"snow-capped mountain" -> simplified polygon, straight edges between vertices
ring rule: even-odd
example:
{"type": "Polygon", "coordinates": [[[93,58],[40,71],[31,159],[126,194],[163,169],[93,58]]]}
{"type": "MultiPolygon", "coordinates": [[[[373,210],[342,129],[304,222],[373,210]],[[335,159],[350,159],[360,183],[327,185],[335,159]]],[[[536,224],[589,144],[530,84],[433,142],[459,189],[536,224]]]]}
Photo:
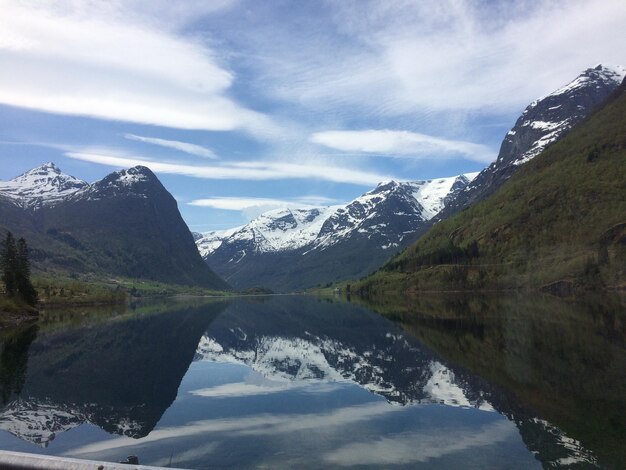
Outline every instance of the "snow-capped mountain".
{"type": "Polygon", "coordinates": [[[4,196],[25,207],[37,208],[42,205],[52,205],[84,189],[89,186],[86,182],[69,175],[64,174],[54,163],[49,162],[30,170],[8,181],[0,181],[0,195],[4,196]]]}
{"type": "Polygon", "coordinates": [[[16,204],[22,207],[36,210],[45,206],[49,207],[64,202],[85,199],[94,200],[108,197],[121,196],[126,197],[131,196],[143,198],[149,197],[145,191],[151,180],[156,178],[149,169],[139,166],[114,172],[102,179],[91,184],[64,173],[53,162],[49,162],[30,170],[8,181],[0,181],[0,195],[10,199],[16,204]]]}
{"type": "Polygon", "coordinates": [[[477,174],[473,173],[454,177],[412,182],[387,181],[345,205],[300,209],[277,209],[264,213],[244,226],[224,231],[210,232],[195,240],[199,251],[210,266],[237,287],[250,287],[261,284],[277,290],[311,286],[322,281],[334,280],[337,274],[342,277],[362,275],[374,268],[397,249],[402,248],[414,240],[417,233],[443,208],[447,201],[469,184],[477,174]],[[346,263],[339,272],[329,272],[327,255],[332,256],[335,262],[346,263]],[[297,265],[298,277],[289,275],[297,265]],[[266,276],[271,264],[271,278],[266,276]]]}
{"type": "Polygon", "coordinates": [[[626,75],[626,68],[619,66],[610,66],[598,65],[583,72],[571,82],[546,96],[537,99],[527,107],[503,140],[497,159],[486,168],[437,215],[436,219],[441,220],[450,216],[466,207],[491,195],[524,163],[534,158],[550,145],[558,140],[604,102],[621,83],[626,75]]]}
{"type": "Polygon", "coordinates": [[[121,275],[136,278],[145,278],[180,284],[204,285],[211,288],[224,289],[229,287],[209,269],[198,254],[193,238],[180,214],[175,200],[149,168],[139,166],[114,172],[91,184],[64,173],[53,163],[46,163],[9,181],[0,181],[0,230],[9,230],[28,241],[34,267],[78,273],[85,272],[121,275]]]}

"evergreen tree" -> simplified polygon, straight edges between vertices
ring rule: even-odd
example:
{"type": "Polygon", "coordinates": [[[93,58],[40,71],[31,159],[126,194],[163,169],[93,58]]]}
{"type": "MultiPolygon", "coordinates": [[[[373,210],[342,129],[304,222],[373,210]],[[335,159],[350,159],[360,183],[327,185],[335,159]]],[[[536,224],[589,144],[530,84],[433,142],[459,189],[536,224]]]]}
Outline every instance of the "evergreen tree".
{"type": "Polygon", "coordinates": [[[37,301],[37,293],[30,279],[30,263],[28,257],[28,248],[24,238],[20,238],[17,243],[16,271],[17,285],[18,293],[27,304],[34,306],[37,301]]]}
{"type": "Polygon", "coordinates": [[[28,257],[28,248],[25,240],[21,237],[17,243],[12,233],[8,232],[0,251],[0,267],[2,274],[2,278],[7,296],[12,297],[19,297],[30,305],[35,305],[37,301],[37,294],[30,280],[30,263],[28,257]]]}
{"type": "Polygon", "coordinates": [[[15,297],[18,290],[16,274],[17,250],[15,240],[12,233],[8,232],[2,246],[0,254],[0,267],[2,271],[2,280],[5,286],[6,294],[10,297],[15,297]]]}

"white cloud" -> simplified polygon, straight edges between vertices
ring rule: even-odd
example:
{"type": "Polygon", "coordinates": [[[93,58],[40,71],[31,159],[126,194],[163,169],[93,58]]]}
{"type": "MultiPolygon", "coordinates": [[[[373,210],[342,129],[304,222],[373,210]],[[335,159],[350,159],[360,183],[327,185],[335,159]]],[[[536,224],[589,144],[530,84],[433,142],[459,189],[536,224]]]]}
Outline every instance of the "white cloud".
{"type": "Polygon", "coordinates": [[[626,2],[616,0],[544,2],[508,2],[501,5],[467,0],[425,0],[421,1],[391,0],[351,0],[339,2],[327,1],[326,5],[334,21],[334,29],[318,33],[312,30],[294,31],[286,26],[268,41],[257,35],[251,43],[258,53],[251,58],[267,91],[287,101],[301,103],[310,108],[354,114],[354,107],[365,111],[370,117],[446,111],[482,111],[509,112],[518,110],[534,99],[548,93],[574,78],[581,71],[598,63],[621,64],[626,63],[626,53],[622,45],[626,43],[626,2]]]}
{"type": "Polygon", "coordinates": [[[483,162],[491,162],[494,158],[493,152],[486,146],[469,142],[439,138],[415,132],[392,130],[366,130],[344,131],[333,130],[314,133],[310,138],[312,142],[339,150],[356,152],[375,153],[381,156],[410,156],[414,158],[433,158],[447,155],[456,156],[460,155],[468,159],[483,162]]]}
{"type": "Polygon", "coordinates": [[[265,198],[254,198],[232,197],[217,197],[213,198],[198,199],[187,204],[194,206],[207,207],[224,210],[239,211],[254,207],[268,207],[275,208],[287,206],[291,202],[284,200],[265,198]]]}
{"type": "Polygon", "coordinates": [[[194,390],[190,391],[192,395],[209,398],[226,398],[256,396],[271,394],[297,390],[304,393],[317,394],[329,393],[338,389],[336,384],[326,382],[310,381],[301,382],[287,381],[280,382],[276,381],[265,381],[261,383],[255,383],[239,382],[219,385],[213,387],[194,390]]]}
{"type": "Polygon", "coordinates": [[[139,136],[132,134],[125,134],[124,137],[130,140],[132,140],[178,150],[185,153],[211,159],[218,159],[217,155],[211,150],[205,147],[198,145],[185,142],[169,140],[159,138],[139,136]]]}
{"type": "Polygon", "coordinates": [[[148,166],[153,172],[187,176],[206,179],[231,180],[272,180],[295,179],[314,179],[342,183],[348,183],[366,186],[372,186],[383,180],[395,179],[391,176],[318,163],[294,163],[278,161],[244,161],[217,163],[210,165],[191,165],[184,163],[156,161],[141,157],[115,154],[116,153],[87,150],[74,150],[64,153],[67,157],[79,160],[120,168],[139,165],[148,166]]]}
{"type": "Polygon", "coordinates": [[[405,465],[413,463],[424,462],[455,453],[478,447],[493,445],[511,438],[517,434],[517,430],[513,424],[503,419],[484,426],[479,430],[472,428],[419,432],[380,438],[372,441],[351,443],[326,454],[322,458],[332,466],[355,466],[362,465],[386,467],[393,465],[405,465]]]}
{"type": "Polygon", "coordinates": [[[328,205],[337,201],[330,198],[319,196],[304,196],[288,200],[284,199],[261,198],[253,197],[249,198],[243,197],[219,197],[199,199],[189,202],[189,205],[204,207],[210,207],[224,210],[239,211],[255,207],[269,207],[273,208],[288,207],[309,207],[323,205],[328,205]]]}
{"type": "Polygon", "coordinates": [[[321,196],[303,196],[291,199],[282,199],[247,197],[221,197],[207,198],[194,200],[188,203],[189,205],[203,207],[209,207],[217,209],[233,211],[241,211],[249,221],[264,213],[271,210],[285,208],[295,209],[300,208],[308,208],[326,206],[337,203],[337,200],[321,196]]]}
{"type": "MultiPolygon", "coordinates": [[[[222,65],[214,52],[198,39],[181,35],[164,25],[176,15],[156,21],[154,14],[163,2],[150,5],[153,16],[142,15],[144,2],[41,2],[17,3],[6,0],[0,0],[0,65],[0,103],[60,114],[71,114],[188,129],[221,130],[243,129],[261,134],[275,132],[274,125],[266,116],[241,106],[226,95],[235,78],[232,72],[222,65]]],[[[206,11],[211,9],[198,10],[199,2],[191,2],[191,11],[206,11]]]]}
{"type": "MultiPolygon", "coordinates": [[[[181,426],[166,427],[154,430],[141,440],[142,445],[147,445],[169,439],[182,439],[212,433],[222,437],[229,436],[273,436],[311,430],[338,428],[361,422],[368,422],[377,418],[402,411],[403,407],[394,407],[385,402],[374,402],[368,404],[344,407],[318,414],[307,413],[282,415],[278,414],[262,414],[239,417],[210,419],[191,422],[181,426]]],[[[66,454],[72,456],[99,453],[136,445],[138,440],[127,437],[119,437],[105,441],[89,444],[69,450],[66,454]]]]}

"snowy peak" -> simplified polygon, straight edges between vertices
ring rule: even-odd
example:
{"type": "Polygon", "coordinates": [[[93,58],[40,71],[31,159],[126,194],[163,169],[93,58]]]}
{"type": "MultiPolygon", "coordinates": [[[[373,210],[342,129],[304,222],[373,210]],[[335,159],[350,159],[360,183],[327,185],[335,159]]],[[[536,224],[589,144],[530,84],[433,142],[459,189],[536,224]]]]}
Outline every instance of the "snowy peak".
{"type": "Polygon", "coordinates": [[[314,242],[317,237],[324,222],[337,207],[326,207],[324,208],[298,209],[275,209],[262,214],[244,226],[224,231],[210,232],[204,235],[201,239],[196,241],[199,251],[205,259],[224,244],[233,252],[229,258],[236,262],[251,253],[268,253],[300,249],[314,242]]]}
{"type": "Polygon", "coordinates": [[[0,196],[4,196],[10,199],[15,203],[25,208],[37,209],[43,206],[51,206],[63,201],[80,198],[99,199],[105,196],[129,195],[139,197],[146,198],[150,189],[162,187],[156,176],[146,167],[138,166],[125,170],[118,171],[110,174],[101,180],[91,184],[69,175],[65,174],[52,162],[48,162],[8,181],[0,181],[0,196]]]}
{"type": "Polygon", "coordinates": [[[157,188],[161,189],[162,185],[152,171],[146,167],[142,166],[135,166],[135,167],[114,172],[108,175],[100,181],[93,183],[84,194],[92,200],[123,195],[133,196],[143,198],[147,198],[150,191],[157,188]]]}
{"type": "Polygon", "coordinates": [[[574,126],[583,120],[589,113],[603,102],[622,82],[626,74],[626,69],[619,67],[608,67],[599,65],[583,72],[569,83],[546,96],[536,100],[527,107],[514,126],[507,134],[502,145],[496,164],[500,165],[519,165],[533,158],[543,151],[546,147],[557,140],[574,126]]]}
{"type": "Polygon", "coordinates": [[[536,100],[529,104],[503,139],[497,159],[486,168],[462,191],[446,204],[445,208],[436,218],[440,220],[445,219],[467,207],[486,198],[497,191],[515,172],[518,167],[534,158],[584,120],[593,111],[602,105],[623,81],[626,76],[626,69],[620,66],[610,66],[599,65],[584,71],[573,80],[555,91],[536,100]]]}
{"type": "Polygon", "coordinates": [[[413,182],[383,181],[373,189],[343,206],[297,209],[282,208],[265,212],[244,226],[224,231],[208,232],[196,240],[199,251],[205,259],[219,249],[231,251],[229,261],[238,262],[248,254],[282,252],[303,249],[307,251],[326,248],[355,235],[366,236],[382,236],[380,245],[387,248],[397,246],[404,233],[408,232],[430,219],[440,211],[451,194],[464,188],[477,174],[473,173],[447,178],[413,182]]]}
{"type": "Polygon", "coordinates": [[[599,63],[596,67],[587,69],[571,82],[551,93],[551,96],[557,96],[562,94],[571,93],[578,90],[584,89],[590,86],[598,87],[603,85],[608,86],[616,86],[620,85],[626,76],[626,68],[619,66],[606,66],[599,63]]]}
{"type": "Polygon", "coordinates": [[[30,170],[8,181],[0,181],[0,194],[11,199],[25,207],[37,207],[44,204],[53,204],[59,200],[67,197],[87,187],[88,183],[63,173],[53,162],[49,162],[30,170]]]}
{"type": "Polygon", "coordinates": [[[452,177],[409,182],[397,182],[393,180],[379,183],[377,187],[351,202],[348,206],[355,204],[372,207],[390,197],[398,197],[404,199],[417,210],[421,210],[420,216],[425,220],[429,220],[443,208],[450,193],[463,188],[476,177],[478,173],[470,173],[452,177]]]}

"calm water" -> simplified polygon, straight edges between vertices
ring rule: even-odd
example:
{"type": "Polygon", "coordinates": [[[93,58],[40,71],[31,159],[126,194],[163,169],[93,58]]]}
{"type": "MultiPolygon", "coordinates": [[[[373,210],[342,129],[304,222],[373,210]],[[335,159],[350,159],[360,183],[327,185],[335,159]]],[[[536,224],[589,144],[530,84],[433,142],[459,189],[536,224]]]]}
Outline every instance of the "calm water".
{"type": "Polygon", "coordinates": [[[278,297],[239,299],[228,302],[182,303],[143,306],[118,312],[106,310],[50,314],[34,327],[2,333],[0,449],[115,461],[137,454],[143,464],[196,468],[302,467],[515,468],[622,468],[626,463],[626,361],[624,304],[618,299],[569,302],[544,297],[469,298],[450,297],[379,303],[373,307],[340,301],[301,297],[278,297]]]}

